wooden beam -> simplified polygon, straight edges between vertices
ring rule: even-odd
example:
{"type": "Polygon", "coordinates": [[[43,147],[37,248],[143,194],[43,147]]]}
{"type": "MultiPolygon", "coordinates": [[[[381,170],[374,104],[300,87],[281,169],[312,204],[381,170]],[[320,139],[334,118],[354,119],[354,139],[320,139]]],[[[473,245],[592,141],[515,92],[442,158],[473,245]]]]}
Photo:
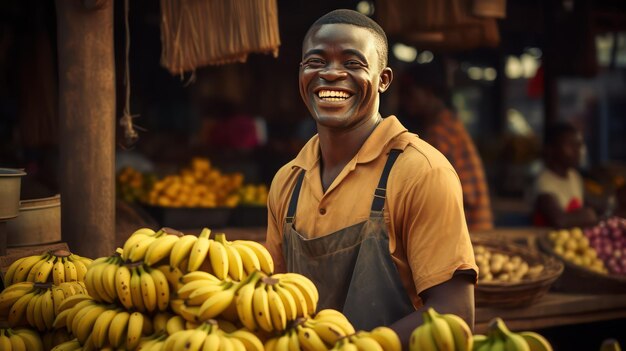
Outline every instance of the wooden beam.
{"type": "Polygon", "coordinates": [[[113,27],[113,0],[90,1],[68,0],[56,0],[57,20],[59,79],[60,158],[60,181],[62,212],[62,237],[69,245],[71,251],[92,258],[109,255],[114,251],[115,239],[115,73],[113,27]]]}

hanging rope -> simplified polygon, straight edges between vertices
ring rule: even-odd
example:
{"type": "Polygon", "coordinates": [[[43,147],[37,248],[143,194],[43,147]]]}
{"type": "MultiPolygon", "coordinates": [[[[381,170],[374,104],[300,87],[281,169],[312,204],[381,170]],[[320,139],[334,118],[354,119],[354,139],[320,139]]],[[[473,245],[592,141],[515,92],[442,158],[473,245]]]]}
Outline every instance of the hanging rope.
{"type": "Polygon", "coordinates": [[[120,119],[120,124],[124,132],[124,142],[122,146],[124,148],[131,148],[136,143],[139,138],[137,131],[138,130],[144,131],[144,129],[134,124],[132,119],[139,117],[139,115],[132,115],[130,112],[130,94],[131,90],[130,81],[129,55],[130,51],[130,40],[129,17],[129,0],[124,0],[125,12],[125,32],[126,36],[125,41],[125,73],[124,77],[125,93],[125,105],[123,115],[120,119]]]}

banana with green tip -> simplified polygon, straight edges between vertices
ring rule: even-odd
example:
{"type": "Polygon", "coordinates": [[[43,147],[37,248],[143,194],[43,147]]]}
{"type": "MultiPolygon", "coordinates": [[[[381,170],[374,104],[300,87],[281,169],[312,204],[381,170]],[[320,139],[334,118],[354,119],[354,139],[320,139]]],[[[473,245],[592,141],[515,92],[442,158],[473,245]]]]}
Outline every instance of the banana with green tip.
{"type": "Polygon", "coordinates": [[[252,249],[259,260],[260,266],[261,271],[269,275],[274,274],[274,264],[273,259],[271,255],[265,246],[258,242],[249,240],[237,240],[233,243],[243,245],[248,247],[252,249]]]}
{"type": "Polygon", "coordinates": [[[554,351],[551,345],[547,339],[541,335],[535,332],[531,331],[523,331],[518,334],[523,337],[526,341],[531,351],[554,351]]]}
{"type": "Polygon", "coordinates": [[[167,257],[169,257],[175,244],[180,240],[178,236],[174,235],[167,234],[158,238],[150,244],[145,254],[144,263],[151,266],[164,259],[167,257]]]}
{"type": "Polygon", "coordinates": [[[198,238],[194,235],[184,235],[175,243],[171,250],[169,264],[173,267],[180,267],[181,262],[189,257],[191,251],[194,245],[198,238]]]}
{"type": "Polygon", "coordinates": [[[209,239],[210,233],[210,229],[204,228],[196,241],[193,246],[188,258],[187,271],[190,272],[197,271],[205,260],[210,250],[210,246],[213,241],[209,239]]]}

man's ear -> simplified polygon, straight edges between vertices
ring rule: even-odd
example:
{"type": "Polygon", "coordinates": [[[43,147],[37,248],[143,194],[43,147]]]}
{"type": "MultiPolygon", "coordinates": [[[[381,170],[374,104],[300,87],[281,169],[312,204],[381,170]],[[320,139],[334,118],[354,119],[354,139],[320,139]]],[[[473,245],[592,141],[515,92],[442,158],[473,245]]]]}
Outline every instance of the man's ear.
{"type": "Polygon", "coordinates": [[[382,93],[386,91],[389,87],[390,86],[393,79],[393,73],[391,68],[389,67],[385,67],[380,74],[380,80],[378,90],[379,93],[382,93]]]}

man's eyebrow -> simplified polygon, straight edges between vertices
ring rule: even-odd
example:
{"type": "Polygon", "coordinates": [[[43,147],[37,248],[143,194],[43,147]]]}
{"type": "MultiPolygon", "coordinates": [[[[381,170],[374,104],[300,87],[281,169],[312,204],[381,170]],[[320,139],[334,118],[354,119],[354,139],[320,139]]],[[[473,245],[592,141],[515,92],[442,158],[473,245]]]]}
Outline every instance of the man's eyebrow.
{"type": "Polygon", "coordinates": [[[312,55],[323,55],[324,51],[320,49],[312,49],[308,51],[303,55],[303,58],[305,58],[312,55]]]}
{"type": "Polygon", "coordinates": [[[352,49],[346,49],[341,52],[345,55],[352,55],[356,56],[362,61],[366,63],[368,63],[368,62],[365,56],[359,51],[352,49]]]}

